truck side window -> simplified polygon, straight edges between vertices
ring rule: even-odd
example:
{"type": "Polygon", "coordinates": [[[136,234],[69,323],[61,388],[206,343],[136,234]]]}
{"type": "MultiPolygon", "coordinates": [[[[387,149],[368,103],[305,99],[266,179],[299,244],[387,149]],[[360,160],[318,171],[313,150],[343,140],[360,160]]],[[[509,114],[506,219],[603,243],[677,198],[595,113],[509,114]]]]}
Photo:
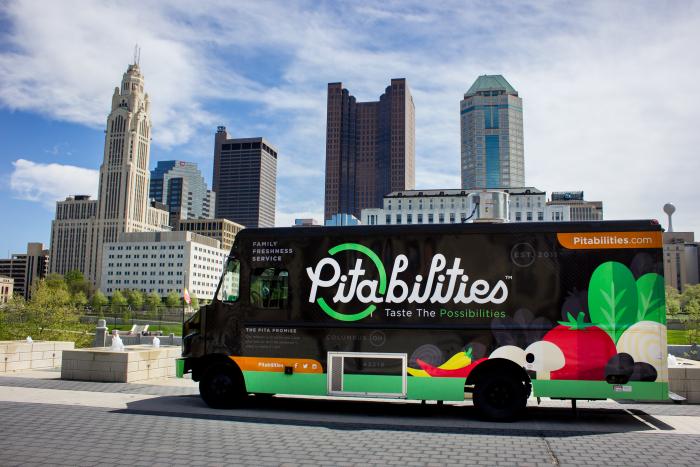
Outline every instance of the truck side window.
{"type": "Polygon", "coordinates": [[[226,264],[221,286],[219,290],[219,299],[225,301],[232,302],[237,300],[239,295],[240,277],[240,260],[230,257],[226,264]]]}
{"type": "Polygon", "coordinates": [[[288,270],[271,267],[269,268],[259,268],[254,270],[251,280],[250,291],[250,301],[251,305],[261,308],[270,309],[286,309],[288,302],[288,270]]]}

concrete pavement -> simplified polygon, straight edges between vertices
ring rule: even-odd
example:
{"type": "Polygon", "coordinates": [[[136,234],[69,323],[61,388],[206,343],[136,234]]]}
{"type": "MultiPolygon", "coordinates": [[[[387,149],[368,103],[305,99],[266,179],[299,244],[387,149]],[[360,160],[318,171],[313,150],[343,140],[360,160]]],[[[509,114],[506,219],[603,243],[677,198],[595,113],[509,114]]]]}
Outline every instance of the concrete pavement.
{"type": "Polygon", "coordinates": [[[0,465],[245,465],[444,465],[448,464],[527,465],[696,465],[700,455],[700,406],[661,404],[621,404],[609,401],[579,403],[579,416],[575,419],[567,402],[549,401],[529,409],[527,417],[515,423],[500,424],[478,421],[470,403],[442,406],[368,401],[286,398],[277,397],[264,401],[252,399],[246,408],[229,411],[208,409],[197,395],[196,383],[186,380],[164,380],[156,384],[87,383],[57,380],[55,372],[0,376],[0,465]]]}

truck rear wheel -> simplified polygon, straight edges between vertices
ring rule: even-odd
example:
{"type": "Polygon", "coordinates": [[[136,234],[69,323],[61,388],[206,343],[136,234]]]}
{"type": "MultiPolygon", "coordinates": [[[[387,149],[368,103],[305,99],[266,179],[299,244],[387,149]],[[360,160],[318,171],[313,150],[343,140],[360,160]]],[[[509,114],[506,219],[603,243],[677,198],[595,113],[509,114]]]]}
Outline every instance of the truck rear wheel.
{"type": "Polygon", "coordinates": [[[245,383],[239,370],[231,365],[220,363],[216,363],[206,369],[199,383],[200,395],[207,405],[213,408],[227,409],[236,407],[243,403],[247,396],[245,389],[245,383]]]}
{"type": "Polygon", "coordinates": [[[490,372],[481,376],[474,386],[473,399],[474,405],[482,416],[490,420],[499,421],[508,421],[514,419],[523,412],[527,404],[527,399],[529,395],[529,391],[525,384],[517,378],[510,375],[490,372]]]}

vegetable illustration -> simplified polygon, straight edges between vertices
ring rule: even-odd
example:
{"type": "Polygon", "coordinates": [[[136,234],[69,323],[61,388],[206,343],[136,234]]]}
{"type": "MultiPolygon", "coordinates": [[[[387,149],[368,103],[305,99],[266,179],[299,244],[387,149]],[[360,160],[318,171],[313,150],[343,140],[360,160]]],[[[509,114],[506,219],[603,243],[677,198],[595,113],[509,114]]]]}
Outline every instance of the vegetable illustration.
{"type": "Polygon", "coordinates": [[[448,370],[452,370],[462,368],[470,364],[471,362],[472,350],[470,346],[467,350],[459,352],[451,357],[448,361],[439,366],[440,369],[448,370]]]}
{"type": "Polygon", "coordinates": [[[605,372],[606,382],[613,384],[624,384],[628,382],[634,370],[634,359],[628,353],[619,353],[611,357],[606,366],[605,372]]]}
{"type": "Polygon", "coordinates": [[[539,380],[549,380],[552,372],[565,366],[565,356],[561,349],[555,344],[545,340],[533,343],[525,349],[525,368],[536,372],[536,378],[539,380]]]}
{"type": "Polygon", "coordinates": [[[635,362],[645,362],[653,366],[656,372],[658,381],[667,381],[668,379],[666,354],[665,356],[662,351],[666,346],[666,327],[662,324],[652,321],[641,321],[629,327],[622,335],[617,343],[617,351],[630,354],[635,362]]]}
{"type": "Polygon", "coordinates": [[[610,358],[618,352],[614,343],[606,332],[591,323],[584,323],[584,313],[580,312],[575,320],[572,315],[568,314],[569,321],[561,321],[558,326],[548,332],[543,339],[554,344],[563,352],[565,363],[562,368],[551,372],[551,378],[559,380],[605,380],[605,368],[610,358]]]}
{"type": "Polygon", "coordinates": [[[505,345],[507,346],[502,346],[496,349],[491,353],[489,357],[490,359],[497,358],[501,358],[513,361],[520,366],[525,366],[526,362],[526,352],[522,349],[516,346],[510,345],[505,345]]]}
{"type": "MultiPolygon", "coordinates": [[[[588,293],[588,302],[591,321],[608,333],[613,342],[617,341],[628,326],[636,321],[638,310],[638,299],[637,284],[631,271],[624,265],[618,262],[606,262],[597,267],[591,276],[588,293]]],[[[646,284],[646,280],[642,283],[646,284]]]]}
{"type": "Polygon", "coordinates": [[[651,365],[647,363],[643,362],[638,362],[634,364],[634,369],[632,374],[629,380],[636,381],[652,382],[656,380],[658,375],[656,369],[651,365]]]}
{"type": "Polygon", "coordinates": [[[432,366],[417,358],[417,362],[429,376],[436,377],[459,377],[466,378],[475,367],[480,363],[488,359],[486,358],[481,358],[462,368],[450,370],[432,366]]]}
{"type": "Polygon", "coordinates": [[[472,363],[472,350],[470,346],[468,349],[459,352],[454,355],[445,362],[437,367],[435,367],[423,361],[417,357],[416,362],[424,369],[416,369],[409,367],[407,368],[407,372],[413,376],[420,377],[436,376],[426,371],[425,366],[434,369],[434,372],[445,371],[453,371],[463,369],[472,363]]]}
{"type": "Polygon", "coordinates": [[[638,296],[638,308],[636,321],[643,321],[645,320],[657,322],[661,324],[665,324],[666,311],[665,304],[665,286],[663,277],[655,273],[649,273],[642,276],[636,281],[638,296]]]}
{"type": "Polygon", "coordinates": [[[425,370],[412,368],[411,367],[407,367],[407,372],[411,375],[417,377],[428,377],[430,376],[425,370]]]}

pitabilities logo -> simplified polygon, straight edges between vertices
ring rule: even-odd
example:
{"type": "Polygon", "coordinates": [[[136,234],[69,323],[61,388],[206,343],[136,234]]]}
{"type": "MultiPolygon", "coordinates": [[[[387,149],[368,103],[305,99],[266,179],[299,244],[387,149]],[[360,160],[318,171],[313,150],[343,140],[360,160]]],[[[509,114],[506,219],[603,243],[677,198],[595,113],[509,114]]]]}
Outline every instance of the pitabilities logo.
{"type": "Polygon", "coordinates": [[[486,280],[478,279],[469,284],[469,276],[464,274],[464,269],[460,268],[461,258],[454,258],[452,267],[446,269],[447,260],[443,254],[434,254],[426,279],[420,274],[416,275],[412,285],[398,278],[399,274],[407,270],[409,265],[408,258],[402,254],[396,256],[388,283],[386,270],[379,256],[366,246],[355,243],[345,243],[330,249],[328,253],[332,256],[344,251],[354,251],[364,254],[377,269],[379,279],[362,279],[367,271],[363,267],[363,259],[358,257],[353,268],[343,274],[340,264],[332,257],[323,258],[313,267],[307,267],[306,272],[312,283],[308,303],[317,303],[324,312],[333,318],[342,321],[358,321],[371,315],[376,309],[376,304],[409,303],[421,304],[430,303],[483,304],[488,303],[501,304],[508,298],[508,288],[501,279],[492,287],[486,280]],[[347,304],[354,300],[368,305],[363,311],[347,314],[338,312],[331,307],[323,297],[318,297],[320,289],[328,289],[338,287],[331,302],[347,304]],[[331,272],[330,278],[326,270],[331,272]]]}

